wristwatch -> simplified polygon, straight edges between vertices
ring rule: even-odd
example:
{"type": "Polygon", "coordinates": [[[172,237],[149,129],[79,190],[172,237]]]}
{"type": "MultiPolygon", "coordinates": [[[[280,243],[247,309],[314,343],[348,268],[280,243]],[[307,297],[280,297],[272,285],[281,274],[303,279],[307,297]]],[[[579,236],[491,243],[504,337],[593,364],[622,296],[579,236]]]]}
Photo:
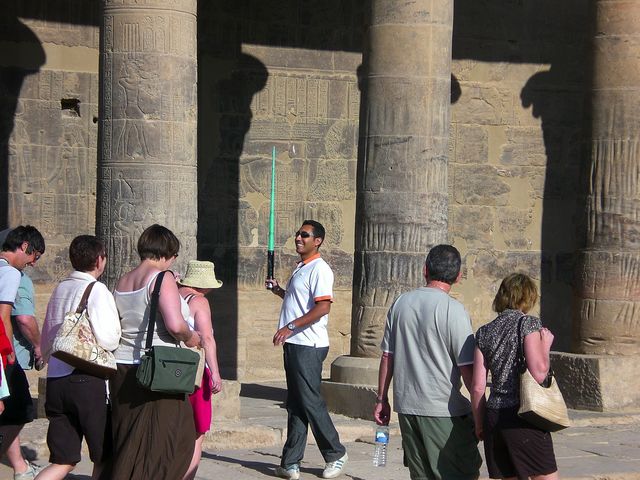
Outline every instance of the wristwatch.
{"type": "Polygon", "coordinates": [[[289,322],[286,326],[290,331],[294,331],[296,327],[295,326],[293,321],[291,322],[289,322]]]}

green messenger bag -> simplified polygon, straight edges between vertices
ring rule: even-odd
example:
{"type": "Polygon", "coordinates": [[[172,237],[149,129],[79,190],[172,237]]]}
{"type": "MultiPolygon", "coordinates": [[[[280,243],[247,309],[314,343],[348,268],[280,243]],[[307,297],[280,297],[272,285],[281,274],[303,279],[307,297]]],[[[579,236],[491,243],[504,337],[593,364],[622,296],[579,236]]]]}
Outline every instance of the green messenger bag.
{"type": "Polygon", "coordinates": [[[140,385],[152,391],[168,393],[193,393],[195,386],[195,382],[200,356],[190,349],[164,346],[152,346],[143,356],[137,370],[136,377],[140,385]]]}
{"type": "Polygon", "coordinates": [[[159,272],[151,298],[150,309],[145,352],[137,369],[136,376],[139,385],[152,391],[174,394],[184,393],[191,394],[195,388],[195,381],[201,356],[190,349],[170,346],[152,346],[153,336],[156,320],[156,312],[158,303],[160,286],[165,272],[159,272]]]}

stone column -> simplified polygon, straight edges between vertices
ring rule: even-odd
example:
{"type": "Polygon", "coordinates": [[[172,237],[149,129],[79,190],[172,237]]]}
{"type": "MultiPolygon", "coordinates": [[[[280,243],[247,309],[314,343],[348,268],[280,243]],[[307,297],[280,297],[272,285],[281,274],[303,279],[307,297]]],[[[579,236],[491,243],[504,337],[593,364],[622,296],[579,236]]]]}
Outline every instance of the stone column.
{"type": "Polygon", "coordinates": [[[640,1],[624,0],[596,1],[595,35],[593,41],[593,69],[591,143],[591,166],[586,200],[587,224],[586,248],[581,251],[578,265],[577,304],[575,323],[574,348],[575,353],[600,354],[639,354],[640,348],[640,115],[640,1]]]}
{"type": "Polygon", "coordinates": [[[591,155],[586,196],[587,231],[586,247],[579,253],[576,276],[576,300],[573,323],[573,354],[554,354],[554,366],[570,407],[602,410],[614,410],[640,406],[640,381],[636,373],[640,350],[640,117],[640,0],[599,0],[594,3],[593,74],[591,97],[591,155]]]}
{"type": "Polygon", "coordinates": [[[181,241],[180,259],[185,261],[196,256],[197,198],[196,143],[197,119],[197,81],[196,0],[103,0],[100,52],[101,83],[100,92],[97,233],[108,242],[109,259],[106,276],[109,285],[138,262],[136,247],[138,236],[149,224],[160,223],[171,229],[181,241]]]}
{"type": "Polygon", "coordinates": [[[373,0],[365,59],[367,72],[361,120],[361,132],[357,186],[356,241],[353,299],[351,355],[359,357],[379,357],[379,347],[388,308],[398,294],[423,285],[422,268],[427,250],[432,246],[447,240],[447,221],[448,199],[447,183],[453,2],[449,0],[398,2],[394,0],[373,0]]]}
{"type": "Polygon", "coordinates": [[[365,73],[358,160],[355,267],[353,293],[351,355],[340,357],[332,364],[331,381],[324,386],[325,397],[332,410],[352,416],[369,418],[377,377],[381,341],[388,309],[399,294],[424,284],[422,269],[427,251],[433,245],[447,241],[448,213],[447,167],[448,157],[453,2],[449,0],[398,2],[394,0],[372,0],[368,40],[364,55],[365,73]]]}

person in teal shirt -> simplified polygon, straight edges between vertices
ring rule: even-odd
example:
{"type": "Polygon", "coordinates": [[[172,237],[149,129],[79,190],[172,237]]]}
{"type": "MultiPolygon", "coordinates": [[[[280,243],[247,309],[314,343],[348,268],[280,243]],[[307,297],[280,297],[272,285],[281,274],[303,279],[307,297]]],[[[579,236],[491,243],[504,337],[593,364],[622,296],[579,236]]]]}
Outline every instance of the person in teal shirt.
{"type": "Polygon", "coordinates": [[[29,370],[36,366],[36,368],[43,366],[40,348],[40,330],[35,316],[34,293],[33,283],[31,279],[27,274],[23,272],[14,304],[11,313],[11,319],[14,333],[13,344],[16,356],[16,360],[24,370],[29,370]]]}

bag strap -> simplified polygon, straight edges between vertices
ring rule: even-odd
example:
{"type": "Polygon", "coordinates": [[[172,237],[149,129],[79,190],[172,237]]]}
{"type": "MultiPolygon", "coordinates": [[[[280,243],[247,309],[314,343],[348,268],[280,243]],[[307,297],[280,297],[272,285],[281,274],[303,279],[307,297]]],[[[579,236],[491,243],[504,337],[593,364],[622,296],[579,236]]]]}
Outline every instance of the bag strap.
{"type": "Polygon", "coordinates": [[[517,335],[518,349],[518,353],[519,369],[520,373],[524,373],[525,369],[527,368],[526,363],[524,352],[524,348],[522,334],[521,335],[522,329],[522,324],[526,315],[522,315],[519,319],[518,324],[517,335]]]}
{"type": "Polygon", "coordinates": [[[148,322],[148,326],[146,340],[145,349],[148,350],[151,348],[153,339],[153,333],[156,321],[156,313],[158,305],[159,299],[160,288],[163,280],[164,275],[167,271],[161,271],[156,277],[155,285],[153,291],[151,295],[150,306],[150,310],[148,322]]]}
{"type": "Polygon", "coordinates": [[[76,311],[77,314],[81,314],[87,307],[88,299],[92,289],[96,281],[94,281],[89,284],[86,288],[81,299],[76,311]]]}

